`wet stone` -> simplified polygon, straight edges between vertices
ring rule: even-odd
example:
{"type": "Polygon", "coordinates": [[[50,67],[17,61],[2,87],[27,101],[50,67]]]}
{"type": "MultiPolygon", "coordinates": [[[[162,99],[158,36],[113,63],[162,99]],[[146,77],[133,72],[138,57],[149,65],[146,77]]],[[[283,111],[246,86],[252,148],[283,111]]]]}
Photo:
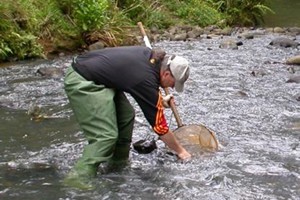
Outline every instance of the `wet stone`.
{"type": "Polygon", "coordinates": [[[154,139],[152,140],[143,139],[138,141],[134,143],[133,142],[133,147],[137,152],[142,154],[146,154],[150,153],[156,149],[157,149],[157,147],[156,143],[154,139]]]}

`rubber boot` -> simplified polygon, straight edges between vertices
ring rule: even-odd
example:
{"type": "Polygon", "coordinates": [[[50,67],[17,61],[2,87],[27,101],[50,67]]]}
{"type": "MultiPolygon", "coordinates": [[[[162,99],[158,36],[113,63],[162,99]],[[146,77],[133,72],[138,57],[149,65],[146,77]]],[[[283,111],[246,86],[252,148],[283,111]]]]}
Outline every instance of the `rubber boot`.
{"type": "Polygon", "coordinates": [[[64,180],[64,185],[67,186],[78,189],[83,190],[90,190],[94,189],[94,187],[91,183],[92,178],[96,176],[95,175],[96,170],[95,166],[88,166],[78,161],[74,168],[70,171],[64,180]]]}
{"type": "Polygon", "coordinates": [[[109,163],[109,167],[111,170],[115,170],[122,169],[127,165],[128,165],[128,161],[130,149],[130,144],[124,144],[122,145],[117,145],[115,149],[113,157],[110,159],[109,163]]]}

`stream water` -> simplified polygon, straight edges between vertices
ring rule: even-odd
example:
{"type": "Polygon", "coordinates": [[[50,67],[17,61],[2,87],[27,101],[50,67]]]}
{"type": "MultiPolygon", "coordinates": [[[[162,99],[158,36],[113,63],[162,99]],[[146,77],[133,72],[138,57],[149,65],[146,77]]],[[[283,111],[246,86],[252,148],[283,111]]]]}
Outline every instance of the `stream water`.
{"type": "MultiPolygon", "coordinates": [[[[0,199],[5,200],[23,199],[39,200],[122,199],[159,199],[163,200],[184,199],[227,199],[286,199],[295,200],[300,199],[300,101],[300,85],[296,83],[286,83],[290,76],[295,75],[290,72],[287,65],[283,64],[286,58],[299,54],[299,48],[280,48],[269,45],[270,41],[280,35],[262,33],[251,40],[242,40],[243,44],[238,50],[222,49],[218,47],[222,38],[205,39],[191,42],[163,42],[155,44],[156,47],[163,47],[169,52],[175,52],[188,58],[191,64],[191,75],[182,94],[174,93],[178,110],[184,123],[189,124],[203,123],[216,132],[222,148],[214,153],[205,152],[199,153],[193,152],[194,157],[190,162],[184,163],[178,162],[174,156],[168,154],[164,145],[158,141],[158,149],[149,154],[139,154],[132,149],[130,153],[130,162],[125,168],[112,170],[108,173],[99,175],[93,181],[97,189],[89,191],[81,191],[63,186],[61,182],[80,154],[85,141],[75,120],[63,89],[63,78],[46,78],[38,76],[35,72],[40,68],[55,67],[65,70],[71,62],[71,57],[66,57],[49,61],[41,60],[17,63],[12,66],[0,68],[0,152],[0,199]],[[31,120],[26,111],[35,104],[39,105],[44,113],[54,118],[38,121],[31,120]]],[[[133,141],[156,135],[150,129],[143,115],[134,101],[130,98],[137,112],[133,141]]],[[[167,116],[172,129],[177,128],[174,118],[168,110],[167,116]]],[[[295,39],[300,42],[298,35],[295,39]]]]}

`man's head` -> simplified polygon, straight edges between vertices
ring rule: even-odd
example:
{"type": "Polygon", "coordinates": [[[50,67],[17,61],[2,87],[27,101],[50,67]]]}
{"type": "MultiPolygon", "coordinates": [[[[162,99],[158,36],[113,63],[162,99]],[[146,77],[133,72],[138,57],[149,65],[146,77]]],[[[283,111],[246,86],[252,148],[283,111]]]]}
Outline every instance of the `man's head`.
{"type": "Polygon", "coordinates": [[[162,63],[161,74],[161,86],[164,87],[175,87],[176,92],[182,92],[183,90],[185,81],[188,79],[190,71],[188,61],[184,58],[180,56],[171,55],[169,56],[165,56],[165,57],[162,63]]]}

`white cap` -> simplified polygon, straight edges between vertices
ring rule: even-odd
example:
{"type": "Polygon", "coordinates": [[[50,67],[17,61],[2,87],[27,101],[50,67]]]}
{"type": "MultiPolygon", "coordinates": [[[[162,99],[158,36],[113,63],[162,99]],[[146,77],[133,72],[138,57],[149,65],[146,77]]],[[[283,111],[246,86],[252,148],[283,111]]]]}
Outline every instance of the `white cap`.
{"type": "Polygon", "coordinates": [[[190,72],[189,65],[188,61],[184,58],[180,56],[170,56],[168,60],[167,65],[169,65],[171,73],[175,79],[175,90],[178,92],[182,92],[184,87],[184,82],[188,79],[190,72]]]}

